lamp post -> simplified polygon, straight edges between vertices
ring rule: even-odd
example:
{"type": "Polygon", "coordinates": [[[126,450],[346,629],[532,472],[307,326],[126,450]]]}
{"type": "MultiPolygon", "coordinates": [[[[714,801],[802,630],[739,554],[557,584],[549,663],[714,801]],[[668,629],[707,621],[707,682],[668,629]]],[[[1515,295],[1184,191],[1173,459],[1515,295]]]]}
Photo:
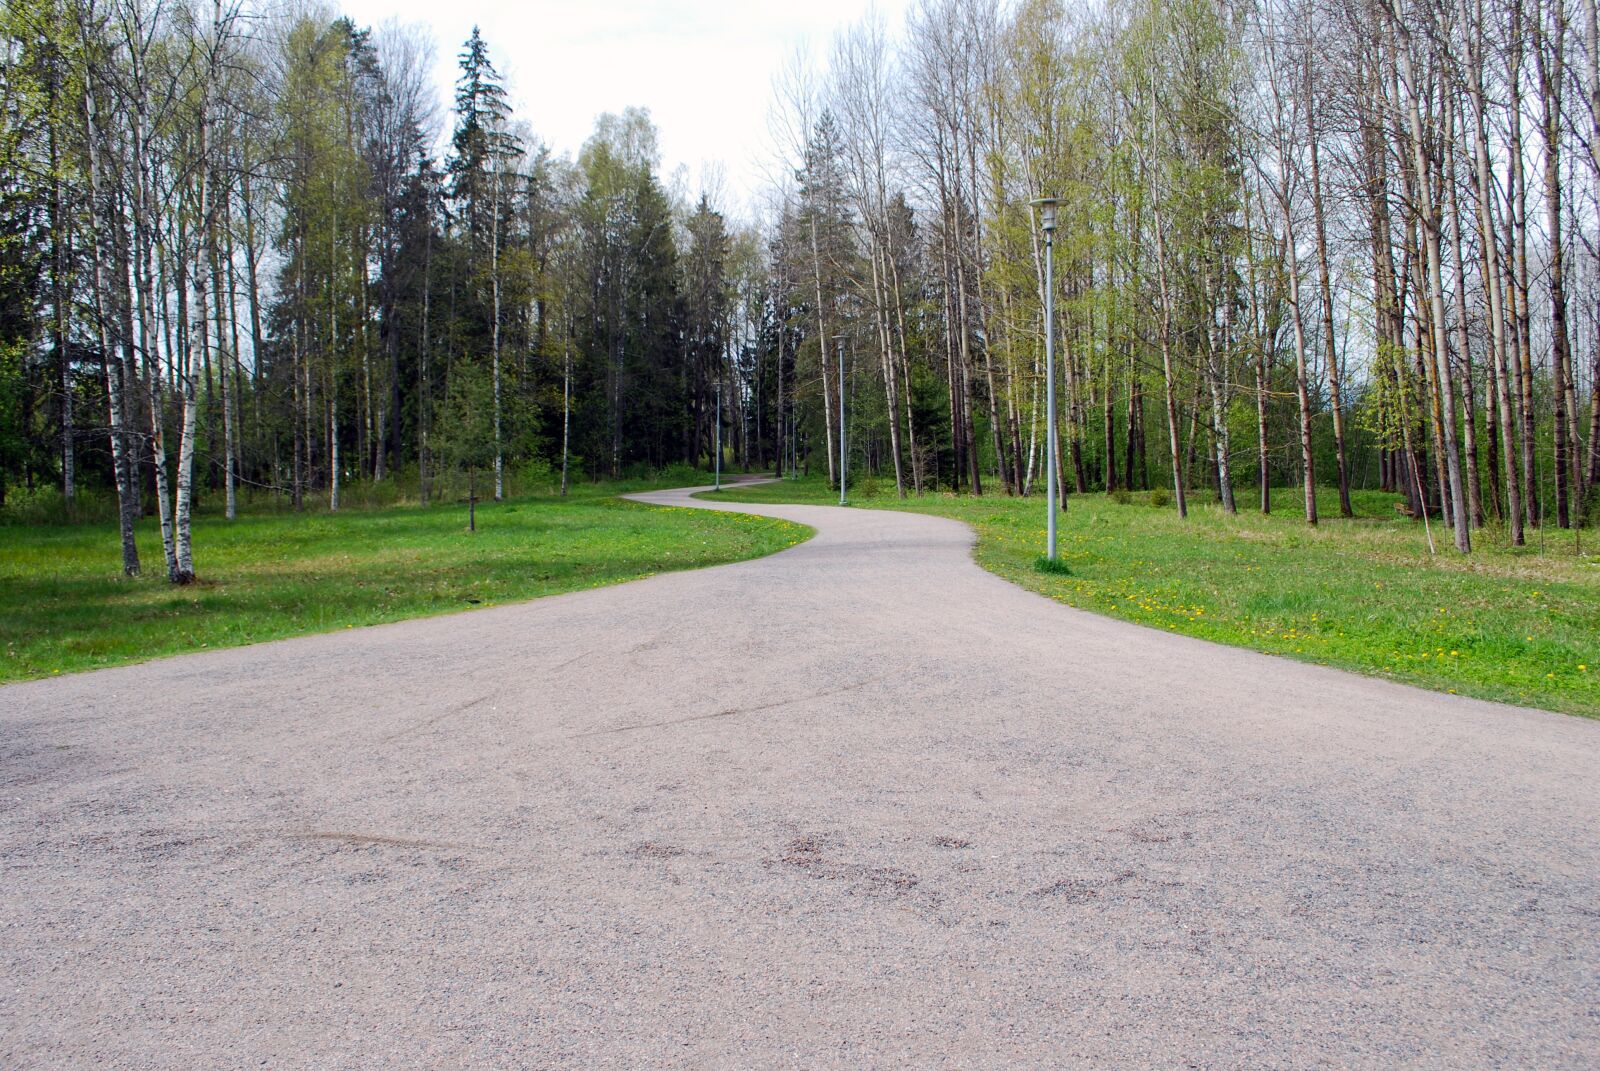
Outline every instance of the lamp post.
{"type": "Polygon", "coordinates": [[[720,491],[720,466],[722,454],[721,445],[721,401],[722,385],[720,377],[714,386],[716,401],[715,440],[715,459],[714,463],[715,479],[715,490],[720,491]]]}
{"type": "Polygon", "coordinates": [[[1033,200],[1030,204],[1039,209],[1041,226],[1045,241],[1045,288],[1044,298],[1046,377],[1047,437],[1046,473],[1047,477],[1047,558],[1053,561],[1057,558],[1057,498],[1056,475],[1057,440],[1056,389],[1054,366],[1053,236],[1055,231],[1058,200],[1050,196],[1033,200]]]}
{"type": "Polygon", "coordinates": [[[840,506],[846,505],[847,461],[845,411],[844,348],[846,335],[840,334],[835,336],[837,354],[839,393],[839,474],[840,506]]]}

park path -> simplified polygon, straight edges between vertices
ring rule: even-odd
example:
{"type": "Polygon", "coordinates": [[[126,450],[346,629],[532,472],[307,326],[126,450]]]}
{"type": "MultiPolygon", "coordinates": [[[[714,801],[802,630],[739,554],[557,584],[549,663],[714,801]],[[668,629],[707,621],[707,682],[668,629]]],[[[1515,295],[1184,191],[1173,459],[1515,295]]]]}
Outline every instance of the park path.
{"type": "MultiPolygon", "coordinates": [[[[812,525],[815,539],[760,560],[464,614],[194,655],[0,689],[0,1066],[146,1068],[1594,1068],[1600,1049],[1600,723],[1425,692],[1184,638],[1071,610],[998,580],[972,564],[968,529],[928,515],[798,506],[739,507],[812,525]]],[[[679,491],[642,496],[660,505],[699,505],[679,491]]]]}

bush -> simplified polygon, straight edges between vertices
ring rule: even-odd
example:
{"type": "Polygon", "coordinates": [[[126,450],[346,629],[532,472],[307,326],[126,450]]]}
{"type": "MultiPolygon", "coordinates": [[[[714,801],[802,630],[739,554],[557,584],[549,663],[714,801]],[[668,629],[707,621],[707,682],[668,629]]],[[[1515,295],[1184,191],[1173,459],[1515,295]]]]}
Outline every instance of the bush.
{"type": "Polygon", "coordinates": [[[1064,576],[1072,574],[1072,570],[1065,562],[1058,558],[1057,559],[1041,556],[1034,561],[1034,570],[1043,574],[1064,576]]]}
{"type": "Polygon", "coordinates": [[[1149,505],[1156,508],[1165,508],[1170,504],[1171,500],[1169,492],[1163,487],[1157,487],[1150,492],[1148,498],[1149,505]]]}
{"type": "MultiPolygon", "coordinates": [[[[648,478],[653,477],[678,486],[693,486],[707,483],[707,473],[689,464],[679,462],[664,467],[657,471],[652,472],[647,469],[643,476],[631,478],[648,478]]],[[[724,474],[728,472],[725,467],[724,474]]]]}
{"type": "Polygon", "coordinates": [[[547,494],[556,489],[559,483],[559,471],[553,467],[547,459],[541,456],[535,456],[523,462],[515,468],[512,482],[515,495],[547,494]]]}
{"type": "Polygon", "coordinates": [[[78,488],[72,505],[69,510],[59,485],[38,485],[31,490],[24,486],[7,487],[5,505],[0,508],[0,524],[55,525],[77,523],[115,523],[119,515],[114,491],[78,488]]]}
{"type": "Polygon", "coordinates": [[[1133,501],[1133,497],[1130,491],[1122,488],[1118,488],[1110,492],[1110,498],[1119,505],[1130,505],[1133,501]]]}

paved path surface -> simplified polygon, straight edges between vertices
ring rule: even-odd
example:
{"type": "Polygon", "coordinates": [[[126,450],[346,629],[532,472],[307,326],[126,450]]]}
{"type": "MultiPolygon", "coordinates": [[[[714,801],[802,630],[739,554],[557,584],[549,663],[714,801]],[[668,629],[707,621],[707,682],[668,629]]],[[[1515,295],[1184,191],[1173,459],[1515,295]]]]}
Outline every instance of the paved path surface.
{"type": "Polygon", "coordinates": [[[0,688],[0,1067],[696,1068],[1595,1068],[1600,1051],[1600,724],[1418,691],[1155,632],[1066,609],[989,576],[970,562],[968,530],[935,517],[814,507],[751,507],[816,526],[817,538],[768,559],[495,609],[0,688]]]}

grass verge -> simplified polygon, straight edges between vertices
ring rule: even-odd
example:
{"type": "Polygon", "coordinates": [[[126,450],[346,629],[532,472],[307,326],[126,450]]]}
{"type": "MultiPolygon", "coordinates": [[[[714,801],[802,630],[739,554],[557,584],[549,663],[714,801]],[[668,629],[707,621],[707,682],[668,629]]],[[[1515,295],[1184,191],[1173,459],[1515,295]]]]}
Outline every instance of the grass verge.
{"type": "MultiPolygon", "coordinates": [[[[907,499],[866,488],[851,494],[853,505],[937,514],[967,522],[977,533],[976,561],[1004,578],[1069,605],[1165,630],[1444,691],[1590,716],[1600,716],[1600,554],[1576,554],[1572,532],[1533,535],[1534,546],[1512,550],[1492,528],[1475,533],[1475,553],[1465,558],[1450,550],[1448,531],[1434,530],[1440,553],[1430,556],[1421,526],[1395,514],[1395,497],[1373,491],[1354,494],[1355,518],[1324,517],[1316,529],[1305,525],[1297,494],[1279,490],[1271,516],[1247,509],[1231,516],[1214,504],[1194,504],[1186,520],[1136,494],[1125,505],[1102,495],[1072,496],[1060,522],[1060,561],[1069,573],[1037,567],[1046,537],[1043,500],[933,494],[907,499]]],[[[838,497],[823,480],[814,478],[735,489],[720,496],[726,501],[831,503],[838,497]]],[[[1338,503],[1330,490],[1321,501],[1338,503]]]]}
{"type": "Polygon", "coordinates": [[[140,526],[138,543],[148,576],[122,578],[116,527],[107,525],[5,526],[0,540],[0,683],[144,660],[154,657],[437,614],[638,579],[659,572],[712,565],[770,554],[809,536],[801,525],[731,513],[659,508],[619,500],[617,494],[656,485],[639,482],[575,486],[566,498],[548,493],[477,506],[478,532],[468,534],[466,506],[406,507],[301,514],[260,513],[229,522],[219,517],[196,518],[193,531],[200,582],[179,588],[164,581],[159,534],[152,522],[140,526]]]}

